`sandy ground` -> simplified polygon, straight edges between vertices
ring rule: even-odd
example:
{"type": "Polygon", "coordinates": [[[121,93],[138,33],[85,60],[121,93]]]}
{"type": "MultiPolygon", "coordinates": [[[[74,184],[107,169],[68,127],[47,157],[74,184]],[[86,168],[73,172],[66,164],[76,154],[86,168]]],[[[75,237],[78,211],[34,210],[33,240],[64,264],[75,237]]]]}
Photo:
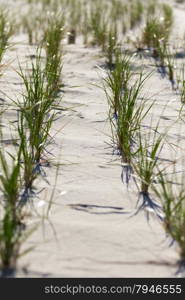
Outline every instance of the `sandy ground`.
{"type": "MultiPolygon", "coordinates": [[[[97,85],[101,85],[102,72],[99,68],[105,59],[100,57],[98,48],[84,47],[79,37],[76,45],[65,45],[65,52],[63,74],[64,87],[61,93],[63,106],[73,109],[62,112],[55,124],[52,132],[56,134],[54,143],[49,146],[49,151],[52,152],[50,168],[45,168],[49,185],[43,181],[39,181],[40,187],[45,187],[45,191],[40,195],[40,200],[34,199],[36,208],[42,201],[48,200],[55,184],[55,178],[57,170],[55,163],[61,164],[58,174],[54,197],[49,220],[39,227],[26,243],[25,248],[35,246],[34,250],[19,260],[19,267],[24,268],[25,273],[20,272],[17,276],[32,277],[155,277],[174,277],[177,269],[178,249],[175,245],[170,247],[170,240],[166,238],[164,229],[157,218],[151,215],[148,223],[145,212],[141,212],[134,217],[138,195],[136,187],[132,183],[128,190],[121,180],[121,170],[120,157],[112,155],[112,150],[109,146],[110,140],[110,130],[107,118],[108,108],[104,93],[97,85]]],[[[180,106],[180,99],[172,89],[167,79],[162,79],[156,71],[147,83],[145,90],[147,97],[154,95],[155,103],[153,110],[147,117],[146,124],[150,123],[153,114],[155,119],[161,118],[161,128],[166,128],[173,124],[177,117],[180,106]],[[169,103],[163,114],[161,109],[169,103]]],[[[19,97],[21,90],[21,83],[16,71],[18,67],[17,58],[24,64],[27,60],[27,54],[34,54],[34,48],[29,46],[26,35],[22,34],[15,37],[15,46],[5,54],[4,61],[12,61],[0,81],[1,97],[7,101],[9,97],[19,97]]],[[[6,112],[3,122],[7,136],[9,135],[7,120],[16,120],[16,113],[13,109],[6,112]]],[[[176,26],[180,28],[181,22],[185,16],[184,10],[178,5],[175,9],[176,26]]],[[[177,140],[179,132],[183,125],[177,123],[170,128],[169,137],[173,140],[177,140]]],[[[151,60],[146,58],[142,61],[149,71],[153,69],[151,60]]],[[[169,159],[174,155],[167,147],[165,153],[169,159]]],[[[21,1],[15,1],[12,5],[16,6],[21,1]]],[[[136,65],[141,63],[138,57],[136,65]]],[[[40,218],[35,218],[33,223],[40,218]]],[[[40,214],[42,209],[38,208],[40,214]]]]}

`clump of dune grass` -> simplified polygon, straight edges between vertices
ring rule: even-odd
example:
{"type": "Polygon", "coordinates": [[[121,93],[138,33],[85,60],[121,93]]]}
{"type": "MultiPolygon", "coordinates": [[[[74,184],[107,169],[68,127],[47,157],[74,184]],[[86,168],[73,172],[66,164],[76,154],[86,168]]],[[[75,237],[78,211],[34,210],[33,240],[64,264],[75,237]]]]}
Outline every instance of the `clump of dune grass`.
{"type": "Polygon", "coordinates": [[[32,231],[32,230],[29,231],[25,229],[24,218],[25,220],[25,210],[20,206],[20,202],[22,189],[21,160],[21,149],[19,146],[17,150],[16,149],[14,154],[6,153],[1,144],[0,149],[0,185],[1,197],[0,204],[1,208],[0,219],[0,263],[1,277],[5,277],[14,276],[16,271],[17,261],[19,257],[31,249],[27,249],[24,253],[21,253],[21,246],[32,231]]]}
{"type": "Polygon", "coordinates": [[[104,3],[98,2],[100,3],[95,2],[93,5],[93,2],[90,8],[90,26],[93,38],[92,40],[92,44],[96,46],[100,46],[102,49],[103,52],[105,49],[107,37],[107,30],[108,32],[107,25],[107,17],[106,15],[107,9],[105,9],[104,3]]]}
{"type": "Polygon", "coordinates": [[[12,167],[9,167],[6,159],[2,149],[1,148],[0,153],[1,176],[0,177],[1,191],[3,195],[3,200],[1,200],[1,209],[0,232],[0,265],[2,272],[2,276],[6,276],[6,274],[12,274],[16,267],[16,262],[19,254],[20,246],[20,240],[22,235],[21,222],[22,217],[21,212],[18,207],[20,188],[20,166],[19,157],[16,157],[13,163],[12,167]]]}
{"type": "Polygon", "coordinates": [[[154,57],[155,59],[156,66],[159,72],[163,78],[166,76],[168,76],[168,78],[171,83],[172,89],[175,89],[176,86],[174,85],[176,84],[175,77],[175,67],[176,69],[175,63],[175,59],[173,54],[168,44],[162,41],[162,42],[159,43],[158,46],[157,50],[154,51],[155,55],[154,57]]]}
{"type": "Polygon", "coordinates": [[[164,23],[160,20],[155,17],[151,17],[147,19],[143,34],[143,43],[149,48],[156,49],[156,51],[159,47],[160,41],[167,41],[168,39],[168,32],[164,26],[164,23]]]}
{"type": "Polygon", "coordinates": [[[13,28],[9,20],[9,17],[7,12],[1,9],[0,10],[0,63],[1,63],[3,56],[5,52],[8,47],[8,43],[9,39],[11,36],[13,32],[13,28]]]}
{"type": "Polygon", "coordinates": [[[44,35],[44,39],[43,44],[45,48],[46,52],[46,59],[45,70],[47,81],[48,88],[53,95],[56,95],[57,91],[58,91],[61,84],[61,79],[62,63],[63,65],[62,59],[62,55],[63,55],[61,46],[61,42],[63,38],[64,34],[64,16],[62,15],[58,15],[54,17],[48,19],[48,25],[44,35]]]}
{"type": "Polygon", "coordinates": [[[105,80],[104,88],[109,105],[109,117],[111,126],[112,134],[112,142],[117,151],[122,157],[123,168],[122,177],[123,181],[128,184],[132,173],[132,159],[134,155],[135,151],[135,142],[136,136],[141,124],[141,122],[151,107],[146,108],[146,104],[144,100],[138,103],[138,99],[141,95],[141,91],[145,82],[149,75],[143,75],[143,73],[140,73],[139,78],[134,80],[134,78],[132,79],[132,83],[129,82],[131,77],[133,75],[131,71],[130,62],[129,58],[123,57],[119,54],[117,57],[115,68],[112,72],[108,71],[108,76],[105,80]]]}
{"type": "Polygon", "coordinates": [[[169,80],[171,83],[173,89],[175,89],[176,85],[175,78],[175,68],[176,68],[175,64],[175,60],[174,56],[170,50],[169,47],[166,47],[165,55],[166,59],[166,63],[168,72],[168,76],[169,80]]]}
{"type": "Polygon", "coordinates": [[[110,12],[109,16],[110,14],[111,23],[115,23],[113,24],[120,22],[118,21],[122,21],[123,17],[124,19],[126,15],[127,14],[129,9],[128,8],[128,4],[123,2],[124,1],[118,0],[112,0],[110,4],[110,12]]]}
{"type": "Polygon", "coordinates": [[[23,190],[21,195],[20,204],[20,205],[24,205],[27,201],[32,195],[34,196],[33,190],[34,188],[34,182],[38,176],[40,172],[40,169],[38,173],[38,162],[35,161],[34,153],[33,152],[29,142],[29,133],[28,129],[25,125],[25,114],[21,107],[18,116],[18,135],[20,139],[21,162],[22,166],[22,180],[23,190]]]}
{"type": "Polygon", "coordinates": [[[166,27],[168,31],[170,31],[172,27],[174,19],[173,21],[173,10],[171,6],[165,3],[163,3],[162,6],[163,13],[164,19],[164,24],[166,27]]]}
{"type": "Polygon", "coordinates": [[[131,2],[130,9],[130,28],[132,29],[140,23],[141,23],[144,11],[144,7],[142,2],[139,0],[135,0],[137,1],[131,2]]]}
{"type": "Polygon", "coordinates": [[[156,11],[158,6],[158,1],[155,0],[149,1],[149,3],[147,3],[147,4],[146,12],[147,16],[151,16],[149,17],[154,16],[156,15],[156,11]]]}
{"type": "Polygon", "coordinates": [[[116,119],[118,116],[119,106],[120,100],[123,94],[128,88],[132,75],[131,64],[131,57],[125,54],[123,55],[119,47],[115,52],[115,64],[113,69],[107,71],[107,76],[104,81],[106,86],[104,86],[110,109],[110,114],[114,116],[116,119]]]}
{"type": "Polygon", "coordinates": [[[47,16],[44,15],[42,10],[39,7],[37,11],[36,12],[34,7],[30,7],[30,8],[27,14],[22,17],[21,24],[24,33],[25,32],[28,36],[28,41],[30,45],[38,45],[42,40],[42,28],[45,27],[45,23],[47,22],[47,16]]]}
{"type": "Polygon", "coordinates": [[[175,175],[172,175],[172,178],[168,176],[162,172],[160,172],[158,178],[159,176],[159,181],[158,185],[153,186],[153,189],[156,195],[161,202],[163,209],[163,215],[164,213],[163,221],[164,227],[168,235],[178,244],[180,253],[180,272],[182,266],[184,272],[185,256],[185,197],[184,178],[184,174],[182,174],[180,179],[177,179],[175,175]]]}
{"type": "Polygon", "coordinates": [[[163,42],[163,44],[167,44],[170,35],[173,23],[173,11],[171,7],[167,4],[162,4],[162,10],[163,14],[161,18],[157,17],[156,6],[153,12],[153,15],[152,13],[148,15],[145,28],[144,29],[143,36],[143,40],[144,44],[148,46],[148,48],[152,48],[156,50],[157,51],[159,47],[161,42],[163,42]]]}
{"type": "Polygon", "coordinates": [[[139,79],[136,79],[132,86],[125,90],[120,100],[119,104],[118,113],[118,117],[116,123],[117,128],[115,131],[115,135],[117,146],[122,158],[123,168],[122,179],[128,184],[132,170],[133,172],[132,165],[132,160],[135,154],[136,136],[137,132],[139,129],[142,121],[150,109],[150,107],[146,108],[146,104],[144,100],[138,104],[138,99],[141,95],[141,91],[144,83],[147,79],[149,75],[140,74],[139,79]],[[124,174],[127,178],[124,180],[124,174]]]}
{"type": "Polygon", "coordinates": [[[115,63],[115,56],[118,45],[117,29],[116,25],[113,30],[112,28],[107,34],[107,40],[105,48],[105,54],[107,66],[110,68],[113,68],[115,63]]]}
{"type": "Polygon", "coordinates": [[[47,74],[45,73],[45,69],[42,65],[42,60],[39,51],[35,61],[31,61],[31,70],[29,74],[23,71],[21,67],[19,74],[24,84],[25,91],[23,94],[23,100],[15,102],[18,107],[19,111],[19,115],[18,132],[20,137],[22,148],[22,159],[24,163],[24,182],[25,190],[23,194],[24,196],[29,194],[32,190],[32,185],[35,178],[38,174],[42,174],[41,169],[41,164],[40,162],[46,150],[46,147],[48,143],[50,130],[52,125],[55,118],[55,113],[54,109],[55,105],[55,99],[52,92],[50,87],[47,82],[47,74]]]}
{"type": "Polygon", "coordinates": [[[151,130],[145,134],[140,130],[138,133],[138,148],[134,160],[132,160],[132,165],[135,173],[136,183],[139,179],[140,184],[139,191],[139,195],[138,204],[141,200],[142,202],[137,211],[138,213],[141,209],[145,209],[155,212],[158,217],[161,218],[161,207],[153,199],[150,193],[151,186],[155,181],[158,175],[159,156],[162,150],[164,142],[164,136],[158,132],[158,123],[155,129],[151,130]]]}
{"type": "Polygon", "coordinates": [[[143,32],[142,43],[147,46],[155,60],[158,70],[163,78],[168,74],[173,89],[175,84],[174,75],[174,60],[169,49],[168,43],[171,30],[173,22],[173,15],[171,7],[166,4],[165,3],[162,7],[164,14],[164,18],[158,18],[155,16],[150,16],[147,18],[146,25],[143,32]]]}
{"type": "Polygon", "coordinates": [[[32,24],[32,21],[31,23],[29,22],[31,18],[28,18],[28,16],[24,16],[22,19],[22,23],[24,27],[24,33],[25,31],[28,35],[28,41],[30,45],[36,44],[38,39],[37,36],[37,32],[38,31],[34,32],[32,24]]]}
{"type": "MultiPolygon", "coordinates": [[[[155,16],[149,16],[147,19],[143,34],[142,41],[143,39],[143,44],[154,51],[154,55],[155,57],[160,55],[160,51],[161,45],[162,44],[166,45],[168,41],[171,30],[173,20],[168,15],[166,12],[166,16],[163,17],[165,18],[158,18],[155,16]]],[[[168,10],[167,8],[165,11],[168,10]]]]}

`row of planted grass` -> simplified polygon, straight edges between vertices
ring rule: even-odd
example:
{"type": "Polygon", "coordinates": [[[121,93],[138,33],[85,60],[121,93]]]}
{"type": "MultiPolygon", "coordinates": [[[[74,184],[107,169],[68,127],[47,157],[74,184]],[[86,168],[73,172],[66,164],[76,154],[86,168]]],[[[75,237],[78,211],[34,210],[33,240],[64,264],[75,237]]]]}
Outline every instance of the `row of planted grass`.
{"type": "MultiPolygon", "coordinates": [[[[11,275],[15,272],[17,260],[21,253],[21,245],[33,230],[27,227],[27,218],[28,202],[36,196],[35,183],[38,176],[42,177],[42,160],[46,153],[48,144],[51,138],[50,133],[56,114],[56,110],[59,104],[60,98],[58,94],[61,82],[62,60],[62,53],[61,42],[63,35],[63,19],[60,15],[48,21],[42,43],[38,48],[34,59],[30,60],[31,68],[26,72],[20,64],[18,74],[23,83],[23,93],[20,100],[12,100],[18,112],[17,127],[18,145],[14,149],[12,154],[8,153],[1,144],[0,150],[0,163],[1,169],[0,182],[0,186],[2,197],[1,201],[0,222],[0,262],[1,276],[7,276],[11,275]],[[41,56],[45,51],[45,60],[41,56]]],[[[0,23],[4,24],[0,28],[0,47],[2,55],[6,51],[10,34],[9,27],[9,22],[5,14],[0,15],[0,23]]],[[[4,111],[2,108],[1,119],[3,119],[4,111]]],[[[3,140],[3,129],[0,134],[3,140]]]]}
{"type": "Polygon", "coordinates": [[[107,75],[103,82],[103,86],[109,105],[109,118],[112,130],[112,143],[114,150],[121,155],[123,169],[122,174],[122,180],[128,185],[132,177],[139,191],[138,207],[136,213],[142,209],[146,209],[148,217],[150,211],[154,212],[164,225],[166,232],[179,244],[181,261],[184,263],[185,257],[185,236],[184,232],[185,218],[185,191],[183,181],[176,185],[173,184],[174,180],[170,181],[166,173],[166,168],[161,165],[160,155],[164,145],[167,140],[165,133],[161,134],[159,131],[160,126],[159,122],[152,129],[152,125],[148,132],[142,125],[145,118],[153,105],[149,105],[142,95],[143,86],[147,80],[153,74],[144,74],[144,70],[140,70],[139,74],[135,74],[132,68],[133,59],[130,55],[122,53],[120,49],[116,49],[115,54],[115,62],[113,70],[107,70],[107,75]]]}

